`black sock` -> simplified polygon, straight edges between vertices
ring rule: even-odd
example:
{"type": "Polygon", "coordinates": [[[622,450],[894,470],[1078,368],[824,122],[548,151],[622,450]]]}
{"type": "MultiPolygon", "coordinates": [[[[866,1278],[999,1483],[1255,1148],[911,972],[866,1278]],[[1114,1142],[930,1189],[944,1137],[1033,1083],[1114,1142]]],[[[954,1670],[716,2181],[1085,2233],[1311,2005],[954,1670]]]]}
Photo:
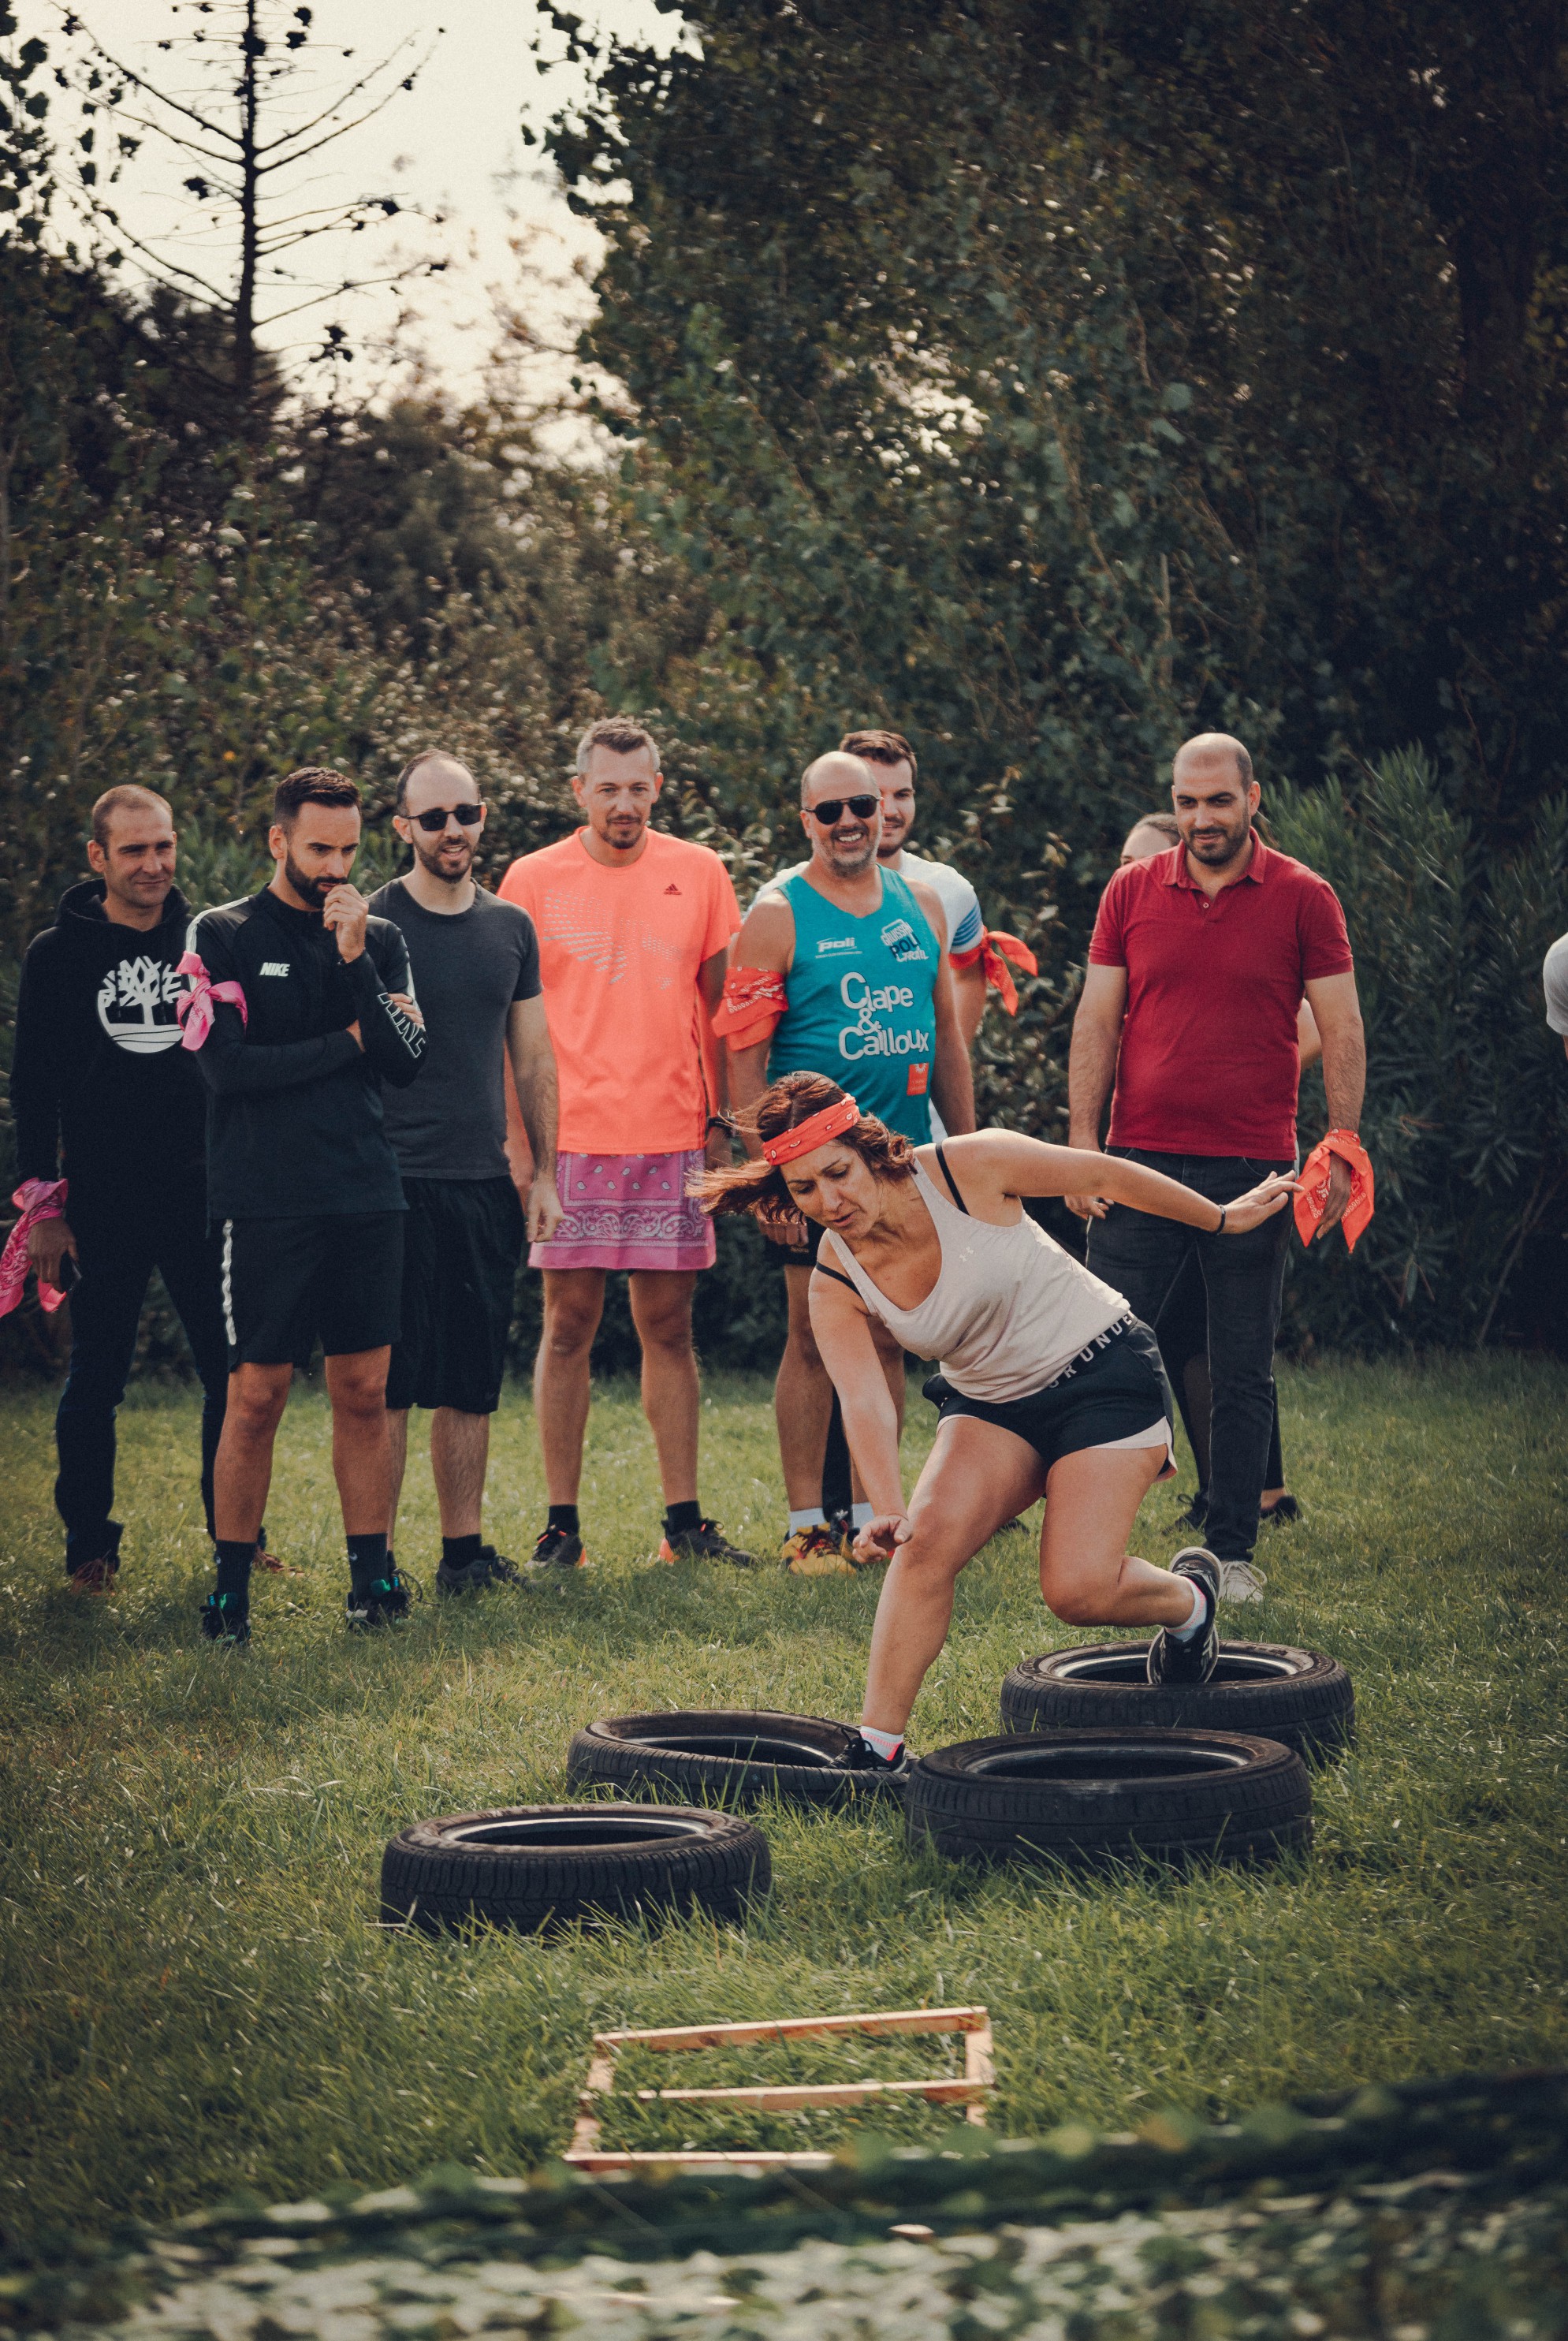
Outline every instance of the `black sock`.
{"type": "Polygon", "coordinates": [[[236,1601],[241,1608],[246,1607],[254,1547],[252,1542],[215,1540],[216,1588],[218,1594],[236,1601]]]}
{"type": "Polygon", "coordinates": [[[548,1509],[547,1529],[561,1529],[574,1537],[580,1533],[579,1513],[578,1505],[574,1504],[551,1504],[548,1509]]]}
{"type": "Polygon", "coordinates": [[[442,1563],[449,1568],[465,1567],[479,1559],[481,1550],[481,1536],[478,1531],[471,1534],[453,1538],[442,1537],[442,1563]]]}
{"type": "Polygon", "coordinates": [[[700,1502],[694,1499],[667,1505],[665,1514],[665,1533],[671,1537],[695,1531],[701,1526],[702,1515],[700,1502]]]}
{"type": "Polygon", "coordinates": [[[382,1532],[372,1535],[347,1535],[347,1544],[352,1588],[358,1593],[389,1574],[389,1554],[386,1534],[382,1532]]]}

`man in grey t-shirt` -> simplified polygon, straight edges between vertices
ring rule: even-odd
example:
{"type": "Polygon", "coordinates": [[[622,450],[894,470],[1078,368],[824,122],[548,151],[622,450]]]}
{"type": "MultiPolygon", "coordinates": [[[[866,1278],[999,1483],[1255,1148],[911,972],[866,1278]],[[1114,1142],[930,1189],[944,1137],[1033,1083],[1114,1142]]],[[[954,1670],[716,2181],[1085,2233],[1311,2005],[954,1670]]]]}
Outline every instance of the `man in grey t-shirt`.
{"type": "Polygon", "coordinates": [[[527,1238],[546,1241],[561,1214],[555,1173],[557,1112],[555,1064],[541,994],[537,935],[527,913],[477,887],[471,868],[486,812],[471,774],[456,760],[432,751],[416,757],[400,776],[393,825],[413,850],[412,868],[372,897],[372,909],[402,931],[429,1040],[420,1077],[409,1089],[383,1096],[384,1123],[399,1162],[407,1209],[401,1340],[392,1352],[386,1399],[393,1456],[392,1524],[403,1478],[410,1405],[432,1409],[431,1451],[443,1538],[437,1590],[451,1595],[518,1579],[513,1566],[482,1540],[481,1516],[491,1416],[498,1406],[526,1218],[507,1166],[504,1082],[509,1064],[535,1167],[526,1210],[527,1238]]]}

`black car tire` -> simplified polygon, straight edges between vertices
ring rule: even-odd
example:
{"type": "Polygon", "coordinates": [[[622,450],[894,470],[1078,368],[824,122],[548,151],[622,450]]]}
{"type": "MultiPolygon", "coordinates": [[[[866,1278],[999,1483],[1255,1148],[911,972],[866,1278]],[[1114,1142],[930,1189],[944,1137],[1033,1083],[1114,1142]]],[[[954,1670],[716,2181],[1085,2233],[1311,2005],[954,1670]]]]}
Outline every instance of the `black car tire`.
{"type": "Polygon", "coordinates": [[[810,1805],[838,1805],[860,1795],[901,1792],[902,1783],[837,1769],[850,1741],[850,1727],[826,1719],[766,1711],[719,1710],[630,1715],[600,1719],[576,1734],[568,1753],[568,1777],[575,1787],[601,1782],[636,1789],[658,1788],[727,1808],[749,1803],[765,1795],[810,1805]]]}
{"type": "Polygon", "coordinates": [[[434,1932],[474,1920],[531,1932],[605,1916],[627,1919],[700,1910],[724,1920],[740,1919],[751,1897],[766,1892],[771,1877],[769,1846],[759,1830],[741,1818],[710,1810],[617,1803],[519,1807],[422,1820],[400,1832],[386,1847],[382,1866],[381,1896],[382,1922],[434,1932]]]}
{"type": "Polygon", "coordinates": [[[1215,1674],[1206,1683],[1151,1685],[1146,1678],[1146,1640],[1087,1644],[1024,1659],[1006,1676],[1001,1691],[1001,1723],[1005,1731],[1033,1732],[1057,1728],[1116,1728],[1127,1727],[1174,1726],[1269,1738],[1295,1749],[1309,1761],[1325,1761],[1342,1752],[1355,1735],[1355,1699],[1351,1676],[1340,1662],[1322,1653],[1284,1646],[1224,1641],[1215,1674]]]}
{"type": "Polygon", "coordinates": [[[1177,1728],[1146,1728],[999,1736],[937,1750],[912,1767],[905,1801],[910,1845],[928,1845],[949,1858],[985,1863],[1015,1858],[1084,1869],[1142,1858],[1183,1868],[1202,1860],[1248,1867],[1311,1844],[1311,1788],[1300,1755],[1269,1739],[1177,1728]]]}

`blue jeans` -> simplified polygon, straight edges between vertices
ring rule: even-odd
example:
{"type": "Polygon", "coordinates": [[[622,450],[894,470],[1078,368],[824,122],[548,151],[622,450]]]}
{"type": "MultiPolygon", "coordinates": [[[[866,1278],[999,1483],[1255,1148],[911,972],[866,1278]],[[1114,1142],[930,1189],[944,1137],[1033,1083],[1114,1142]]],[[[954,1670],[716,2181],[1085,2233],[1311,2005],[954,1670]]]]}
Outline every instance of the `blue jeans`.
{"type": "Polygon", "coordinates": [[[135,1351],[141,1312],[153,1270],[157,1268],[184,1329],[202,1381],[201,1489],[209,1534],[213,1533],[213,1470],[226,1404],[227,1359],[221,1296],[221,1240],[206,1230],[204,1199],[199,1190],[184,1190],[146,1204],[128,1200],[117,1208],[67,1204],[67,1216],[78,1247],[80,1280],[70,1294],[72,1345],[67,1379],[56,1416],[56,1507],[66,1527],[66,1570],[118,1549],[121,1528],[112,1518],[116,1456],[115,1418],[135,1351]]]}
{"type": "MultiPolygon", "coordinates": [[[[1206,1528],[1209,1547],[1223,1561],[1247,1561],[1255,1545],[1274,1414],[1273,1363],[1291,1214],[1288,1207],[1245,1235],[1214,1235],[1119,1204],[1110,1204],[1105,1220],[1090,1222],[1087,1256],[1092,1271],[1124,1295],[1135,1313],[1159,1334],[1159,1319],[1187,1262],[1195,1257],[1206,1290],[1212,1407],[1210,1499],[1206,1528]]],[[[1116,1147],[1107,1151],[1173,1178],[1222,1206],[1238,1198],[1272,1172],[1292,1170],[1293,1161],[1171,1154],[1116,1147]]]]}

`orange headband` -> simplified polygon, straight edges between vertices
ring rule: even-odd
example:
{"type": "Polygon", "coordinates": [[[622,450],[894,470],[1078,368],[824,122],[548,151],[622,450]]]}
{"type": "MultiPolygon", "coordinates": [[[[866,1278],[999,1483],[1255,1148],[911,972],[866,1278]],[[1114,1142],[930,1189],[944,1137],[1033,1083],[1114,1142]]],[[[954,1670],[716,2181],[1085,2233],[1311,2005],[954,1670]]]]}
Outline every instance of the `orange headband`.
{"type": "Polygon", "coordinates": [[[839,1101],[822,1110],[762,1146],[763,1159],[775,1167],[800,1157],[852,1127],[861,1118],[856,1099],[848,1095],[839,1101]]]}

